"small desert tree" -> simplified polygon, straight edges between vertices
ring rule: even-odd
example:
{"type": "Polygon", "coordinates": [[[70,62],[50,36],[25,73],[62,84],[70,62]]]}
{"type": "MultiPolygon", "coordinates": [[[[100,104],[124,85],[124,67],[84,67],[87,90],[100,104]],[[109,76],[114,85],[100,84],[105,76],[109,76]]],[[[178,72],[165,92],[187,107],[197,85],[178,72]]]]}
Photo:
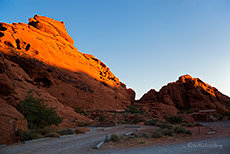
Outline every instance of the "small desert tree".
{"type": "Polygon", "coordinates": [[[58,115],[53,107],[49,107],[45,104],[43,99],[38,99],[33,96],[33,91],[29,91],[27,96],[26,96],[25,100],[21,101],[18,106],[18,110],[22,113],[27,120],[28,122],[28,127],[31,129],[42,128],[46,126],[51,126],[49,125],[53,124],[57,125],[62,122],[62,117],[58,116],[58,115]]]}

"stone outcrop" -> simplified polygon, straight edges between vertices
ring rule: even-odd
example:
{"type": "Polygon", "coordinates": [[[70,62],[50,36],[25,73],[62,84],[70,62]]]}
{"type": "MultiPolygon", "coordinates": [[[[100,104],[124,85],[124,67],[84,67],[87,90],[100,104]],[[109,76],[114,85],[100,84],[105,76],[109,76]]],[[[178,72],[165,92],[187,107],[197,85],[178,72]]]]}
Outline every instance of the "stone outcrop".
{"type": "Polygon", "coordinates": [[[79,107],[86,111],[95,110],[106,110],[123,109],[132,102],[134,102],[135,92],[131,89],[127,89],[125,84],[121,83],[104,63],[92,55],[81,53],[73,46],[74,42],[67,32],[65,28],[64,22],[60,22],[50,18],[37,15],[29,19],[29,23],[15,23],[11,24],[5,23],[0,23],[0,99],[2,102],[0,108],[0,120],[3,127],[0,127],[0,133],[9,135],[2,136],[4,141],[0,143],[1,144],[5,143],[9,144],[14,142],[14,138],[10,136],[8,141],[4,139],[11,134],[15,134],[14,129],[10,128],[6,131],[10,121],[18,117],[19,122],[23,129],[27,129],[27,124],[25,118],[16,109],[17,104],[26,97],[28,91],[33,90],[34,96],[38,98],[42,98],[47,105],[55,107],[58,114],[64,118],[59,127],[67,128],[68,127],[76,127],[79,122],[91,122],[92,120],[75,112],[74,108],[79,107]],[[12,114],[10,118],[4,113],[9,109],[9,115],[12,114]]]}
{"type": "Polygon", "coordinates": [[[166,117],[170,115],[175,115],[179,112],[182,111],[186,112],[188,110],[192,110],[196,112],[200,110],[213,109],[217,111],[217,113],[221,114],[225,112],[230,112],[230,98],[224,95],[215,88],[205,83],[197,78],[193,78],[189,75],[184,75],[179,78],[176,82],[169,83],[168,85],[161,88],[159,92],[157,92],[153,89],[146,93],[137,103],[138,106],[145,111],[151,116],[157,118],[162,118],[166,117]]]}
{"type": "Polygon", "coordinates": [[[18,130],[26,130],[27,128],[27,121],[22,114],[17,111],[13,106],[7,104],[5,101],[1,100],[0,101],[0,135],[0,145],[3,144],[7,144],[5,143],[11,144],[15,142],[15,137],[16,139],[15,132],[18,130]]]}

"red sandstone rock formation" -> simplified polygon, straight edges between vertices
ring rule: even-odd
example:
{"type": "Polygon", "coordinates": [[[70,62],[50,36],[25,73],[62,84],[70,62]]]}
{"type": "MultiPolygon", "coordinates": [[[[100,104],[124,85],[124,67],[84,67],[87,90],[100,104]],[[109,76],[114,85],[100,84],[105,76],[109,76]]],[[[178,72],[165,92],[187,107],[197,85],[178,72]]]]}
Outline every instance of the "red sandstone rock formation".
{"type": "Polygon", "coordinates": [[[0,102],[0,119],[1,123],[0,132],[0,144],[14,142],[14,137],[9,137],[10,134],[14,134],[13,126],[9,125],[12,120],[18,123],[22,129],[27,129],[27,123],[23,115],[16,110],[16,105],[22,100],[24,100],[29,90],[34,90],[35,97],[42,98],[47,105],[55,107],[58,114],[64,118],[59,127],[75,127],[80,120],[86,122],[91,120],[75,112],[73,108],[81,106],[85,110],[94,110],[98,109],[103,110],[124,109],[124,107],[134,101],[135,93],[132,89],[126,89],[125,85],[119,81],[105,64],[92,55],[81,53],[73,46],[74,42],[67,32],[65,28],[64,22],[60,22],[50,18],[37,15],[29,19],[29,23],[16,23],[10,24],[4,23],[0,23],[0,102]]]}
{"type": "Polygon", "coordinates": [[[197,78],[193,78],[189,75],[184,75],[179,78],[176,82],[169,83],[168,85],[161,88],[159,92],[157,92],[153,89],[146,93],[137,103],[138,106],[145,111],[151,116],[157,118],[163,118],[169,116],[170,114],[175,115],[180,111],[185,111],[189,109],[196,111],[208,109],[213,109],[217,111],[217,113],[222,113],[230,111],[230,98],[226,96],[219,92],[216,88],[212,87],[204,82],[197,78]]]}

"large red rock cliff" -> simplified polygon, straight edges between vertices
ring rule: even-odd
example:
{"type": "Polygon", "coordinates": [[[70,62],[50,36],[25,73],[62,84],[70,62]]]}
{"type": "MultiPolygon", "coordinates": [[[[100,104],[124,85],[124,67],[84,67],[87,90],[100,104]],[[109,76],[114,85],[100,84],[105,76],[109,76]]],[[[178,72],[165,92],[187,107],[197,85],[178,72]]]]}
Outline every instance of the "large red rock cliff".
{"type": "Polygon", "coordinates": [[[176,82],[169,83],[167,86],[162,87],[158,93],[153,89],[143,95],[141,99],[137,103],[138,106],[151,116],[157,118],[162,118],[166,117],[170,115],[175,115],[181,111],[191,110],[196,111],[210,109],[214,109],[219,113],[230,112],[230,98],[224,95],[215,88],[202,81],[198,78],[193,78],[189,75],[185,75],[180,77],[176,82]]]}
{"type": "Polygon", "coordinates": [[[92,55],[81,53],[73,46],[74,42],[67,32],[65,28],[64,22],[60,22],[50,18],[37,15],[29,19],[29,23],[16,23],[10,24],[4,23],[0,23],[0,120],[1,124],[0,131],[0,144],[9,143],[13,143],[15,139],[14,132],[19,129],[27,129],[27,123],[23,115],[16,110],[16,105],[22,100],[24,100],[29,90],[34,90],[35,97],[42,98],[47,105],[55,107],[58,114],[64,118],[59,127],[75,127],[79,121],[90,121],[92,120],[79,114],[74,111],[74,107],[81,107],[87,111],[99,109],[104,110],[123,109],[135,99],[135,91],[126,88],[125,84],[121,83],[104,63],[92,55]]]}

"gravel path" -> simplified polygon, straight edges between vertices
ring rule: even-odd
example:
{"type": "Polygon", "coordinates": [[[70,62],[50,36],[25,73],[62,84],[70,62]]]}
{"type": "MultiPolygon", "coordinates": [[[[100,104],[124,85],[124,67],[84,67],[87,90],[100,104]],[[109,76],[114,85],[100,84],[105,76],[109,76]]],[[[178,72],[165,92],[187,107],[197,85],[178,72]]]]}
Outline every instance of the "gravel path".
{"type": "Polygon", "coordinates": [[[43,141],[40,141],[23,144],[17,144],[5,147],[0,149],[0,154],[75,154],[94,153],[98,151],[97,149],[93,149],[97,143],[98,143],[104,139],[105,139],[106,135],[110,135],[114,133],[120,135],[130,131],[135,131],[136,128],[131,128],[129,127],[127,128],[123,126],[119,126],[114,128],[103,131],[88,133],[90,134],[82,134],[65,138],[61,138],[57,139],[57,138],[52,139],[43,141]]]}

